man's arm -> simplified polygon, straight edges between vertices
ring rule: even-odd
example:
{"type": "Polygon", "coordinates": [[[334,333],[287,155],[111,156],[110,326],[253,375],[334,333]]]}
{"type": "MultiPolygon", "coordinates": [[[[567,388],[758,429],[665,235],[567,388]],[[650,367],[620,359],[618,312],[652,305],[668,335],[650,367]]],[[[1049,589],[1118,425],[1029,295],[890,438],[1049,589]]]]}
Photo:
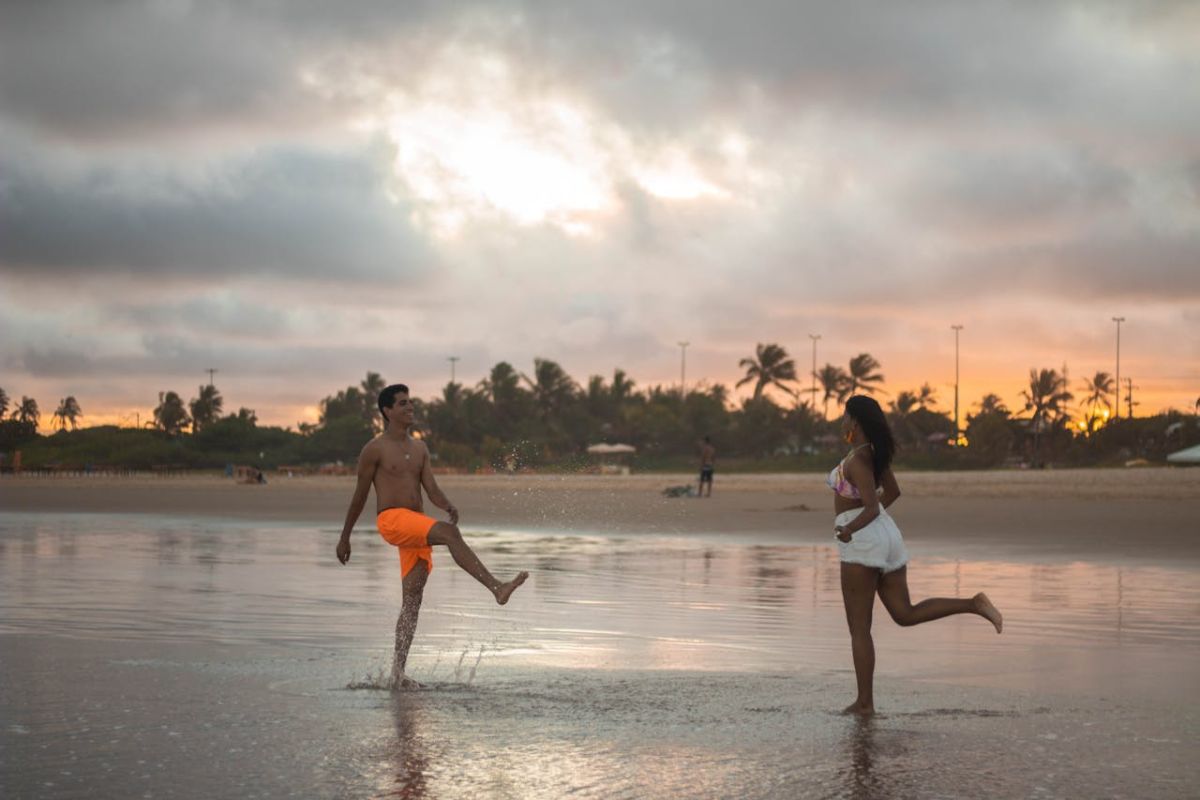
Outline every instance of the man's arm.
{"type": "Polygon", "coordinates": [[[351,555],[350,538],[352,530],[366,503],[378,464],[378,451],[370,441],[360,453],[357,470],[357,484],[348,509],[342,533],[336,551],[338,560],[343,564],[347,563],[351,555]]]}
{"type": "Polygon", "coordinates": [[[448,512],[451,524],[457,524],[459,517],[458,510],[448,499],[437,484],[432,472],[428,449],[424,448],[422,456],[421,483],[431,502],[436,506],[448,512]]]}

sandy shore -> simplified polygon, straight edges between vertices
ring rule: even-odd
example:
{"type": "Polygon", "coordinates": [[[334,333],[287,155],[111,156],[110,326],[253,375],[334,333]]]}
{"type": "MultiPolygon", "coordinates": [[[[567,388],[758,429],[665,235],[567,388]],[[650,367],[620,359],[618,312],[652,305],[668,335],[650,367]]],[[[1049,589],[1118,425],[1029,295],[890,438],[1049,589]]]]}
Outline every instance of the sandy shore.
{"type": "MultiPolygon", "coordinates": [[[[910,541],[942,548],[979,546],[1009,548],[1041,555],[1167,560],[1200,557],[1200,470],[1162,469],[906,473],[899,476],[904,495],[892,509],[910,541]]],[[[662,489],[692,481],[692,475],[655,474],[626,476],[441,476],[438,482],[461,510],[464,530],[511,529],[598,533],[698,534],[820,542],[828,539],[832,502],[819,474],[717,475],[715,495],[707,500],[663,497],[662,489]]],[[[10,477],[0,480],[0,508],[15,512],[146,513],[298,522],[338,530],[354,485],[351,477],[273,477],[266,486],[239,485],[222,477],[190,476],[175,478],[60,478],[10,477]]]]}

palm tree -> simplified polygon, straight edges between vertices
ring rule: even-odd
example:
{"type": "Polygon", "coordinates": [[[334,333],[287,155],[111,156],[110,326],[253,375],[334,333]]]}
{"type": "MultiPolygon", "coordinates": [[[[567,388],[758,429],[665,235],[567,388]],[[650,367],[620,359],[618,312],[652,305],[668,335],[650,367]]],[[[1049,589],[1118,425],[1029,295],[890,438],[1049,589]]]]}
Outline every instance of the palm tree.
{"type": "Polygon", "coordinates": [[[77,400],[74,396],[67,396],[64,403],[67,421],[70,423],[72,430],[77,430],[78,424],[78,420],[83,414],[82,410],[77,400]]]}
{"type": "Polygon", "coordinates": [[[155,426],[170,435],[178,435],[190,422],[187,411],[181,397],[173,391],[159,392],[159,405],[153,410],[155,426]]]}
{"type": "Polygon", "coordinates": [[[920,388],[916,398],[916,402],[919,408],[925,409],[929,406],[936,406],[936,391],[931,385],[926,382],[920,388]]]}
{"type": "Polygon", "coordinates": [[[363,395],[363,418],[377,431],[382,431],[383,423],[382,417],[377,412],[378,397],[387,384],[379,373],[368,371],[365,378],[360,385],[363,395]]]}
{"type": "Polygon", "coordinates": [[[557,415],[578,390],[576,384],[557,362],[547,359],[535,358],[534,378],[522,375],[532,390],[535,402],[543,418],[547,420],[557,415]]]}
{"type": "Polygon", "coordinates": [[[0,420],[4,417],[7,412],[10,402],[8,394],[0,387],[0,420]]]}
{"type": "Polygon", "coordinates": [[[15,411],[14,416],[18,422],[27,423],[32,423],[36,429],[40,419],[40,412],[36,400],[22,395],[21,402],[15,411]]]}
{"type": "Polygon", "coordinates": [[[196,433],[209,426],[218,419],[223,408],[223,399],[218,390],[211,384],[199,387],[199,396],[190,402],[189,407],[193,423],[193,429],[196,433]]]}
{"type": "Polygon", "coordinates": [[[1099,371],[1091,378],[1083,378],[1083,390],[1087,395],[1083,402],[1088,407],[1087,422],[1087,429],[1089,434],[1093,433],[1096,423],[1100,417],[1097,409],[1101,406],[1111,411],[1111,405],[1107,396],[1113,392],[1115,385],[1113,377],[1105,371],[1099,371]]]}
{"type": "Polygon", "coordinates": [[[65,399],[62,399],[58,407],[52,415],[53,425],[60,431],[64,431],[66,427],[65,399]]]}
{"type": "Polygon", "coordinates": [[[739,366],[746,369],[746,375],[735,384],[735,388],[754,381],[753,400],[759,400],[767,386],[775,386],[792,397],[796,393],[784,384],[797,381],[794,362],[783,347],[776,344],[766,344],[758,343],[755,357],[740,359],[739,366]]]}
{"type": "Polygon", "coordinates": [[[480,381],[479,389],[493,404],[502,405],[513,400],[520,391],[520,376],[509,362],[499,362],[491,368],[489,377],[480,381]]]}
{"type": "Polygon", "coordinates": [[[849,375],[840,367],[828,363],[815,374],[823,395],[823,416],[828,419],[828,401],[835,397],[840,405],[848,396],[849,375]]]}
{"type": "Polygon", "coordinates": [[[1010,412],[1000,397],[993,393],[989,393],[982,398],[979,404],[980,410],[980,415],[995,414],[1005,417],[1009,416],[1010,412]]]}
{"type": "Polygon", "coordinates": [[[68,396],[60,401],[60,404],[52,416],[56,423],[56,425],[60,431],[65,430],[69,423],[72,430],[77,430],[78,426],[77,422],[82,413],[81,409],[78,402],[74,396],[68,396]]]}
{"type": "Polygon", "coordinates": [[[899,393],[894,401],[890,402],[890,407],[893,413],[901,417],[906,416],[915,408],[919,406],[920,398],[913,392],[905,390],[899,393]]]}
{"type": "Polygon", "coordinates": [[[1021,392],[1026,401],[1025,411],[1033,411],[1031,422],[1034,433],[1034,457],[1037,462],[1040,445],[1040,434],[1048,418],[1052,421],[1061,417],[1066,404],[1074,397],[1067,389],[1067,380],[1054,369],[1031,369],[1029,387],[1021,392]]]}
{"type": "Polygon", "coordinates": [[[875,358],[866,353],[862,353],[850,360],[848,374],[848,386],[847,397],[861,391],[871,394],[880,389],[872,384],[882,383],[884,376],[877,371],[882,366],[875,358]]]}
{"type": "Polygon", "coordinates": [[[632,397],[635,382],[628,378],[627,374],[619,368],[614,370],[614,376],[610,388],[610,394],[618,407],[632,397]]]}

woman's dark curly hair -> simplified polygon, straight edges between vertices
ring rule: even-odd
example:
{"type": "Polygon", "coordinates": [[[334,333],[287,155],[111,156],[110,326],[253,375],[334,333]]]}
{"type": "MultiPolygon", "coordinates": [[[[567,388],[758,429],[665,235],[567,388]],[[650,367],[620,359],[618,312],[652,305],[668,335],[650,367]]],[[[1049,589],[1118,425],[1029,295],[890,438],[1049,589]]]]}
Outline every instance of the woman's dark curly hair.
{"type": "Polygon", "coordinates": [[[872,447],[873,472],[877,483],[883,474],[890,467],[896,448],[896,444],[887,419],[877,401],[866,395],[855,395],[848,400],[845,407],[846,413],[861,426],[872,447]]]}

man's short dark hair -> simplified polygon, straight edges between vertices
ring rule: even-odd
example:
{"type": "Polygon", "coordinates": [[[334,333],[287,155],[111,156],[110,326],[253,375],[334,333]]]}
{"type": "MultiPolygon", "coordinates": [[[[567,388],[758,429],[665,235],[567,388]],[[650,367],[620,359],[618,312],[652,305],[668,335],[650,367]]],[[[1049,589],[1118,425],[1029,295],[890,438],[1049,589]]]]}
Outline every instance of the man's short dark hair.
{"type": "Polygon", "coordinates": [[[378,397],[378,406],[386,424],[389,420],[385,410],[393,405],[396,395],[400,393],[409,394],[409,390],[407,386],[403,384],[394,384],[388,386],[381,391],[378,397]]]}

